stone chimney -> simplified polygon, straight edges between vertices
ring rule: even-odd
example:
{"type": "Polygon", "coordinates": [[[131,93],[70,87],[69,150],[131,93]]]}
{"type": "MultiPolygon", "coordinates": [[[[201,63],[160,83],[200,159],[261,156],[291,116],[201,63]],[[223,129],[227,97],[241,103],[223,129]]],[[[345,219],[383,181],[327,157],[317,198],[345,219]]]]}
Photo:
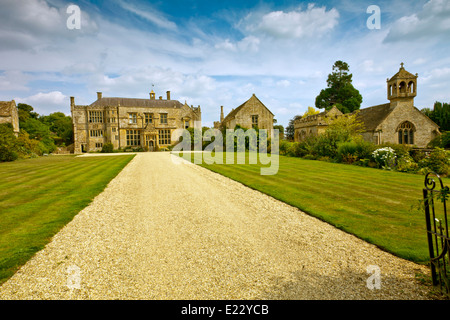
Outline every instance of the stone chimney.
{"type": "Polygon", "coordinates": [[[70,98],[70,105],[73,106],[75,105],[75,100],[73,99],[75,99],[72,95],[70,98]]]}
{"type": "Polygon", "coordinates": [[[162,96],[159,96],[159,100],[162,100],[162,96]]]}
{"type": "Polygon", "coordinates": [[[167,100],[171,100],[170,95],[170,91],[165,92],[167,93],[167,100]]]}
{"type": "Polygon", "coordinates": [[[97,92],[97,98],[99,101],[102,97],[102,92],[97,92]]]}
{"type": "Polygon", "coordinates": [[[221,106],[220,123],[221,122],[223,122],[224,118],[223,106],[221,106]]]}

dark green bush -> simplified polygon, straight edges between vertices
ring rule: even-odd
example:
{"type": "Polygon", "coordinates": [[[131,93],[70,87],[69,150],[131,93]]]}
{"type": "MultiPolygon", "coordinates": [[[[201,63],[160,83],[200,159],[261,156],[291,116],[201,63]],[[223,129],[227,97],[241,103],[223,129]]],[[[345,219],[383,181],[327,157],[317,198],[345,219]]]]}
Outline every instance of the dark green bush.
{"type": "Polygon", "coordinates": [[[114,152],[114,148],[112,143],[105,143],[102,148],[101,153],[112,153],[114,152]]]}
{"type": "Polygon", "coordinates": [[[0,127],[0,162],[13,161],[18,158],[17,145],[17,139],[14,133],[12,126],[9,124],[1,124],[0,127]]]}

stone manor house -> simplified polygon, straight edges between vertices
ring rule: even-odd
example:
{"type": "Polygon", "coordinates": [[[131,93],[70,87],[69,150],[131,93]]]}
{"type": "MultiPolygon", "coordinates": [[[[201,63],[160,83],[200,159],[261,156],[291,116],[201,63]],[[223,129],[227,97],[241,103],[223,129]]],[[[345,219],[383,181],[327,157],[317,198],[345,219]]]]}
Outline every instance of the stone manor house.
{"type": "Polygon", "coordinates": [[[172,100],[168,90],[166,100],[161,96],[157,100],[152,89],[149,99],[124,98],[112,97],[103,97],[101,92],[97,92],[97,100],[89,105],[76,105],[74,97],[70,98],[74,135],[74,153],[78,153],[101,150],[105,143],[112,143],[114,149],[143,148],[152,151],[168,146],[175,142],[172,138],[173,130],[180,128],[190,128],[201,123],[201,108],[186,105],[176,100],[172,100]]]}
{"type": "MultiPolygon", "coordinates": [[[[417,94],[417,82],[418,74],[414,75],[405,70],[402,62],[398,72],[391,78],[387,80],[387,98],[391,102],[366,108],[356,111],[357,119],[363,123],[365,130],[362,135],[365,140],[378,144],[386,143],[405,144],[421,148],[425,148],[432,139],[440,135],[439,126],[414,106],[414,98],[417,94]]],[[[298,142],[303,140],[310,135],[317,135],[323,133],[326,129],[329,122],[343,115],[335,106],[328,111],[298,119],[294,123],[295,134],[294,140],[298,142]]]]}

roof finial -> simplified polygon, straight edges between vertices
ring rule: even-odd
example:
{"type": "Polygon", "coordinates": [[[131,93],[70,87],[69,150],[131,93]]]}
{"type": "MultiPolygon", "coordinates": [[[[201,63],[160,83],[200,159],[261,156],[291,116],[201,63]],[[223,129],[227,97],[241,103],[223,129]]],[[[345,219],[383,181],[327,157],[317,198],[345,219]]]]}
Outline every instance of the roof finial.
{"type": "Polygon", "coordinates": [[[401,69],[405,68],[404,67],[404,63],[402,61],[401,65],[401,69]]]}

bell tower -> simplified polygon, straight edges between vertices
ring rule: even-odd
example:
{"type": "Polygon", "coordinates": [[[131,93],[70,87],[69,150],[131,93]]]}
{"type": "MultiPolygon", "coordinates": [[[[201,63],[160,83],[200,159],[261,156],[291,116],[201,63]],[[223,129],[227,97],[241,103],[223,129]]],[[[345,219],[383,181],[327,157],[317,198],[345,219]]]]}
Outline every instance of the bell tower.
{"type": "Polygon", "coordinates": [[[401,63],[401,66],[398,72],[391,78],[387,80],[387,96],[391,103],[391,107],[394,107],[400,103],[403,104],[411,104],[411,106],[414,106],[414,98],[417,94],[417,81],[418,75],[417,73],[414,75],[405,70],[404,63],[401,63]]]}

